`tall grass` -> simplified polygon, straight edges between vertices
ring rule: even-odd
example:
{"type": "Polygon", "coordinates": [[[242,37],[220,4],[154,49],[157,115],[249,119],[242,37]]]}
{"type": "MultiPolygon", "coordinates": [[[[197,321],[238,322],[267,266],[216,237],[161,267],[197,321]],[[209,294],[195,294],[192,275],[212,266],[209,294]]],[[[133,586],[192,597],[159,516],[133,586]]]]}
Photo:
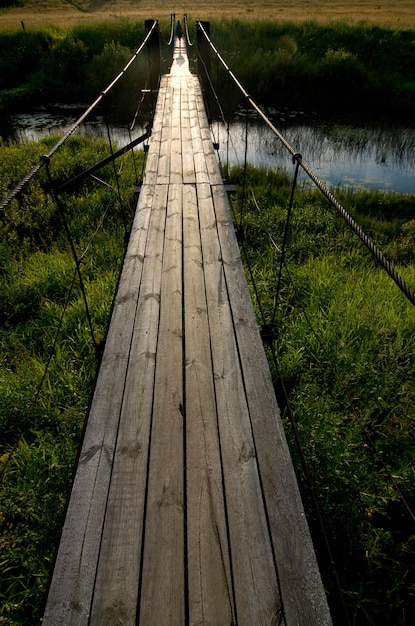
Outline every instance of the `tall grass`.
{"type": "MultiPolygon", "coordinates": [[[[329,114],[338,113],[365,114],[372,118],[386,114],[411,116],[415,100],[415,84],[411,77],[415,71],[415,32],[411,30],[391,30],[379,27],[341,22],[326,26],[310,23],[222,20],[211,22],[211,34],[213,41],[232,69],[255,99],[263,105],[284,106],[307,111],[319,110],[329,114]]],[[[97,95],[96,73],[101,79],[118,69],[144,38],[144,23],[120,18],[116,21],[78,26],[69,30],[45,28],[38,31],[5,33],[0,34],[0,108],[9,109],[30,98],[32,102],[73,102],[90,100],[97,95]]],[[[171,56],[163,46],[169,35],[167,20],[160,23],[163,60],[171,56]]],[[[131,71],[129,88],[139,89],[143,87],[138,76],[143,73],[131,71]]],[[[213,62],[212,71],[220,76],[216,84],[226,84],[225,75],[217,64],[213,62]]],[[[232,93],[227,92],[222,99],[233,111],[235,106],[232,93]]],[[[196,63],[196,49],[188,49],[191,55],[196,63]]],[[[137,64],[146,64],[142,55],[137,64]]]]}
{"type": "MultiPolygon", "coordinates": [[[[414,357],[415,310],[384,271],[379,268],[341,219],[316,191],[296,195],[289,232],[286,261],[275,317],[278,335],[275,344],[280,370],[324,521],[348,609],[350,622],[359,625],[387,623],[406,626],[414,622],[415,590],[415,526],[400,496],[400,491],[414,511],[415,505],[414,357]]],[[[258,202],[249,201],[244,205],[245,247],[256,286],[253,296],[258,306],[258,318],[269,325],[273,318],[281,252],[270,244],[269,233],[280,246],[287,216],[290,180],[281,173],[251,171],[248,176],[258,202]]],[[[393,255],[397,268],[411,285],[415,285],[415,246],[413,236],[413,196],[359,191],[338,194],[359,223],[365,222],[375,242],[393,255]]],[[[328,560],[292,425],[284,408],[287,433],[318,551],[335,623],[343,623],[331,565],[328,560]]],[[[282,406],[287,407],[277,375],[274,371],[282,406]]],[[[242,174],[236,169],[230,179],[240,183],[242,174]]]]}
{"type": "MultiPolygon", "coordinates": [[[[263,105],[276,106],[287,106],[296,110],[311,111],[317,110],[332,115],[340,112],[355,115],[369,115],[372,119],[381,114],[406,114],[409,120],[415,96],[415,85],[411,78],[415,69],[415,57],[413,45],[415,32],[411,30],[394,31],[374,26],[341,22],[328,26],[319,25],[312,22],[299,23],[279,22],[242,22],[231,20],[211,23],[211,34],[213,41],[232,69],[253,97],[263,105]]],[[[218,65],[219,80],[214,83],[219,86],[227,84],[226,75],[218,65]]]]}
{"type": "MultiPolygon", "coordinates": [[[[0,37],[0,109],[9,110],[21,105],[57,102],[88,102],[96,98],[99,93],[122,68],[145,37],[144,24],[128,20],[120,20],[113,23],[103,23],[98,26],[80,26],[68,31],[48,28],[26,32],[2,33],[0,37]]],[[[140,55],[123,82],[122,88],[117,88],[116,97],[123,102],[131,102],[131,93],[138,94],[131,106],[137,106],[140,90],[144,85],[146,60],[144,55],[140,55]]]]}

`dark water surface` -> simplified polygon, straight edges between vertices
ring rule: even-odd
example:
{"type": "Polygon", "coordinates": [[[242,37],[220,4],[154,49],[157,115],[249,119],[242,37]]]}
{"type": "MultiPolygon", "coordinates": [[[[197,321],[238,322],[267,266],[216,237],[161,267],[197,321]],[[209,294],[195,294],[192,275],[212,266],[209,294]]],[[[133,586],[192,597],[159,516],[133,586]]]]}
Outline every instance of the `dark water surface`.
{"type": "MultiPolygon", "coordinates": [[[[309,124],[295,122],[276,124],[278,129],[292,147],[301,154],[304,160],[321,180],[331,187],[364,187],[368,189],[399,191],[407,193],[415,193],[415,128],[395,126],[358,126],[347,124],[309,124]]],[[[218,153],[222,163],[231,166],[245,163],[245,140],[247,136],[247,162],[253,165],[268,168],[282,167],[290,171],[293,167],[290,154],[268,127],[256,120],[250,121],[247,132],[245,121],[235,120],[227,127],[222,123],[212,122],[212,138],[220,144],[218,153]]],[[[23,113],[11,116],[0,128],[0,134],[4,139],[22,142],[34,141],[49,135],[60,135],[72,125],[83,110],[66,108],[23,113]]],[[[143,127],[137,127],[130,133],[128,126],[113,123],[111,127],[111,139],[120,147],[141,134],[143,127]]],[[[96,116],[76,131],[88,136],[101,136],[108,139],[108,132],[102,118],[96,116]]]]}

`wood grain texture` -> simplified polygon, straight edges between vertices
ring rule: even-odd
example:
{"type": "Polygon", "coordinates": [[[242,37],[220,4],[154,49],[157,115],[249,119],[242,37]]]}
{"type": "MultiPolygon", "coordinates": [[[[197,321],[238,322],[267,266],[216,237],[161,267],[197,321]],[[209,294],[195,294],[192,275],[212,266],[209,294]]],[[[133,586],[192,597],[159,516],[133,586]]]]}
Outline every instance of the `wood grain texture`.
{"type": "Polygon", "coordinates": [[[255,623],[262,624],[273,623],[281,609],[277,576],[259,479],[255,447],[253,440],[246,397],[240,367],[220,248],[218,238],[205,239],[204,233],[215,229],[216,233],[212,196],[202,187],[199,198],[203,255],[210,330],[212,338],[212,354],[224,477],[224,484],[229,530],[233,576],[235,592],[237,623],[242,625],[255,623]]]}
{"type": "Polygon", "coordinates": [[[142,267],[146,246],[153,188],[149,187],[139,200],[104,351],[70,499],[43,620],[44,624],[82,625],[88,623],[94,585],[106,504],[111,475],[113,458],[129,357],[132,330],[137,306],[142,267]]]}
{"type": "Polygon", "coordinates": [[[152,418],[148,484],[140,607],[140,624],[147,625],[162,624],[181,625],[185,623],[185,567],[184,554],[185,532],[184,488],[183,366],[182,351],[182,185],[169,185],[162,276],[162,291],[156,362],[154,406],[152,418]]]}
{"type": "Polygon", "coordinates": [[[223,487],[223,478],[211,350],[211,338],[208,318],[196,190],[194,186],[187,185],[184,191],[184,213],[183,230],[184,240],[185,330],[186,454],[188,565],[189,591],[189,618],[191,624],[235,624],[235,613],[223,487]]]}
{"type": "Polygon", "coordinates": [[[135,624],[138,599],[138,584],[141,562],[149,442],[154,392],[155,361],[157,346],[161,289],[162,259],[164,243],[165,211],[168,186],[157,186],[154,192],[148,238],[142,273],[139,297],[131,340],[131,347],[116,446],[94,593],[91,621],[97,624],[110,626],[118,621],[124,624],[135,624]]]}

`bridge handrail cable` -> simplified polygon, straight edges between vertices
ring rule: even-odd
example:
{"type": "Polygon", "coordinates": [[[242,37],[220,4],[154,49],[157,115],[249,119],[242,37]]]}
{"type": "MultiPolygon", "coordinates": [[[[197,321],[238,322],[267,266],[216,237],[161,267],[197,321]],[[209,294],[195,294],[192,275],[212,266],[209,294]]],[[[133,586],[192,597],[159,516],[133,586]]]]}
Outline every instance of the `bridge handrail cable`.
{"type": "Polygon", "coordinates": [[[172,43],[174,38],[175,26],[175,13],[172,13],[170,17],[170,33],[169,40],[166,45],[170,46],[172,43]]]}
{"type": "Polygon", "coordinates": [[[232,71],[218,51],[204,28],[202,23],[198,21],[198,26],[215,54],[245,98],[290,153],[294,163],[298,162],[300,166],[317,187],[329,201],[332,206],[336,209],[347,223],[351,229],[360,239],[372,254],[376,260],[394,281],[400,289],[413,305],[415,305],[415,292],[400,275],[368,236],[363,231],[347,211],[317,176],[313,171],[303,160],[301,154],[296,151],[287,141],[252,98],[248,93],[232,71]]]}
{"type": "Polygon", "coordinates": [[[64,134],[61,138],[49,151],[46,155],[41,156],[39,161],[30,171],[25,177],[21,179],[11,192],[0,202],[0,210],[4,210],[10,202],[13,199],[22,191],[27,184],[42,168],[48,162],[53,155],[74,132],[78,127],[87,117],[91,112],[110,91],[129,68],[134,61],[141,52],[152,34],[158,23],[155,21],[146,36],[144,40],[124,67],[119,73],[98,96],[95,100],[64,134]]]}
{"type": "Polygon", "coordinates": [[[186,41],[188,46],[193,46],[194,42],[195,41],[191,42],[189,33],[188,24],[187,13],[185,13],[184,16],[184,26],[186,41]]]}

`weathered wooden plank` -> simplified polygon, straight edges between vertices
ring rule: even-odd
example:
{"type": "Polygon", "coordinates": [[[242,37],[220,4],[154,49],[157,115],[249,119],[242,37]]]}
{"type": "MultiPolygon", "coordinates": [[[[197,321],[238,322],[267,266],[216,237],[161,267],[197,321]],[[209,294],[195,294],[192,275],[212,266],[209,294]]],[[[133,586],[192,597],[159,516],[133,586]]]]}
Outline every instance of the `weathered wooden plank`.
{"type": "Polygon", "coordinates": [[[167,86],[165,77],[163,77],[161,81],[156,107],[155,115],[150,138],[150,148],[147,156],[144,180],[144,184],[155,184],[157,180],[157,176],[159,164],[162,129],[162,123],[164,115],[164,110],[167,86]]]}
{"type": "Polygon", "coordinates": [[[187,495],[187,508],[189,624],[235,624],[235,614],[224,501],[222,489],[223,484],[213,375],[205,288],[196,194],[195,186],[187,185],[184,189],[183,205],[184,209],[183,232],[184,241],[185,327],[185,388],[187,495]]]}
{"type": "Polygon", "coordinates": [[[131,344],[131,349],[116,447],[93,600],[91,624],[99,626],[111,626],[115,623],[135,625],[138,600],[138,585],[141,560],[150,427],[153,401],[154,373],[161,290],[161,275],[167,193],[167,186],[157,186],[153,198],[148,240],[143,267],[139,298],[131,344]]]}
{"type": "Polygon", "coordinates": [[[60,624],[67,626],[84,625],[88,623],[103,525],[118,424],[128,363],[132,331],[137,303],[144,253],[146,245],[153,189],[148,187],[147,194],[140,195],[111,321],[88,420],[78,466],[74,481],[43,619],[43,623],[52,626],[60,624]]]}
{"type": "Polygon", "coordinates": [[[248,410],[240,367],[219,243],[217,239],[205,236],[215,225],[212,199],[208,185],[197,185],[202,245],[210,331],[212,336],[212,351],[222,459],[236,605],[236,621],[240,625],[273,623],[281,609],[277,577],[262,495],[248,410]]]}
{"type": "Polygon", "coordinates": [[[238,248],[226,193],[221,185],[212,190],[225,274],[232,311],[233,321],[238,343],[261,479],[278,570],[285,616],[288,624],[299,624],[305,626],[312,624],[332,624],[312,543],[273,388],[272,382],[238,248]]]}
{"type": "Polygon", "coordinates": [[[190,122],[191,126],[192,145],[195,173],[197,183],[209,183],[209,178],[206,161],[204,153],[203,141],[202,139],[199,122],[198,113],[195,99],[191,112],[190,122]]]}
{"type": "Polygon", "coordinates": [[[193,156],[193,145],[192,140],[190,104],[189,99],[194,104],[194,90],[193,81],[187,79],[186,84],[186,91],[182,94],[181,111],[182,141],[183,178],[183,182],[186,184],[194,184],[196,181],[194,157],[193,156]]]}
{"type": "Polygon", "coordinates": [[[169,184],[170,180],[171,145],[171,126],[172,104],[172,91],[169,87],[169,78],[166,76],[166,83],[167,83],[165,100],[164,101],[162,130],[160,142],[159,163],[158,161],[157,184],[169,184]]]}
{"type": "Polygon", "coordinates": [[[183,180],[182,151],[181,122],[181,108],[182,94],[185,90],[185,83],[178,78],[175,77],[170,79],[173,97],[172,98],[172,110],[170,122],[171,126],[171,148],[170,184],[181,184],[183,180]]]}
{"type": "Polygon", "coordinates": [[[198,114],[198,118],[202,142],[204,156],[209,175],[209,180],[211,184],[221,184],[223,181],[218,165],[218,159],[214,152],[209,125],[205,109],[201,92],[196,94],[196,102],[198,114]]]}
{"type": "Polygon", "coordinates": [[[182,316],[182,186],[169,185],[165,243],[163,255],[162,294],[160,313],[159,335],[156,360],[155,388],[149,466],[148,493],[145,524],[145,540],[141,584],[140,625],[181,625],[185,623],[185,567],[184,556],[185,550],[184,499],[183,389],[182,316]]]}
{"type": "Polygon", "coordinates": [[[195,165],[196,178],[198,183],[202,183],[209,182],[209,177],[208,177],[206,160],[205,160],[203,143],[199,121],[198,106],[198,100],[201,99],[203,104],[202,94],[198,83],[194,85],[194,95],[192,101],[189,105],[193,152],[195,165]]]}

